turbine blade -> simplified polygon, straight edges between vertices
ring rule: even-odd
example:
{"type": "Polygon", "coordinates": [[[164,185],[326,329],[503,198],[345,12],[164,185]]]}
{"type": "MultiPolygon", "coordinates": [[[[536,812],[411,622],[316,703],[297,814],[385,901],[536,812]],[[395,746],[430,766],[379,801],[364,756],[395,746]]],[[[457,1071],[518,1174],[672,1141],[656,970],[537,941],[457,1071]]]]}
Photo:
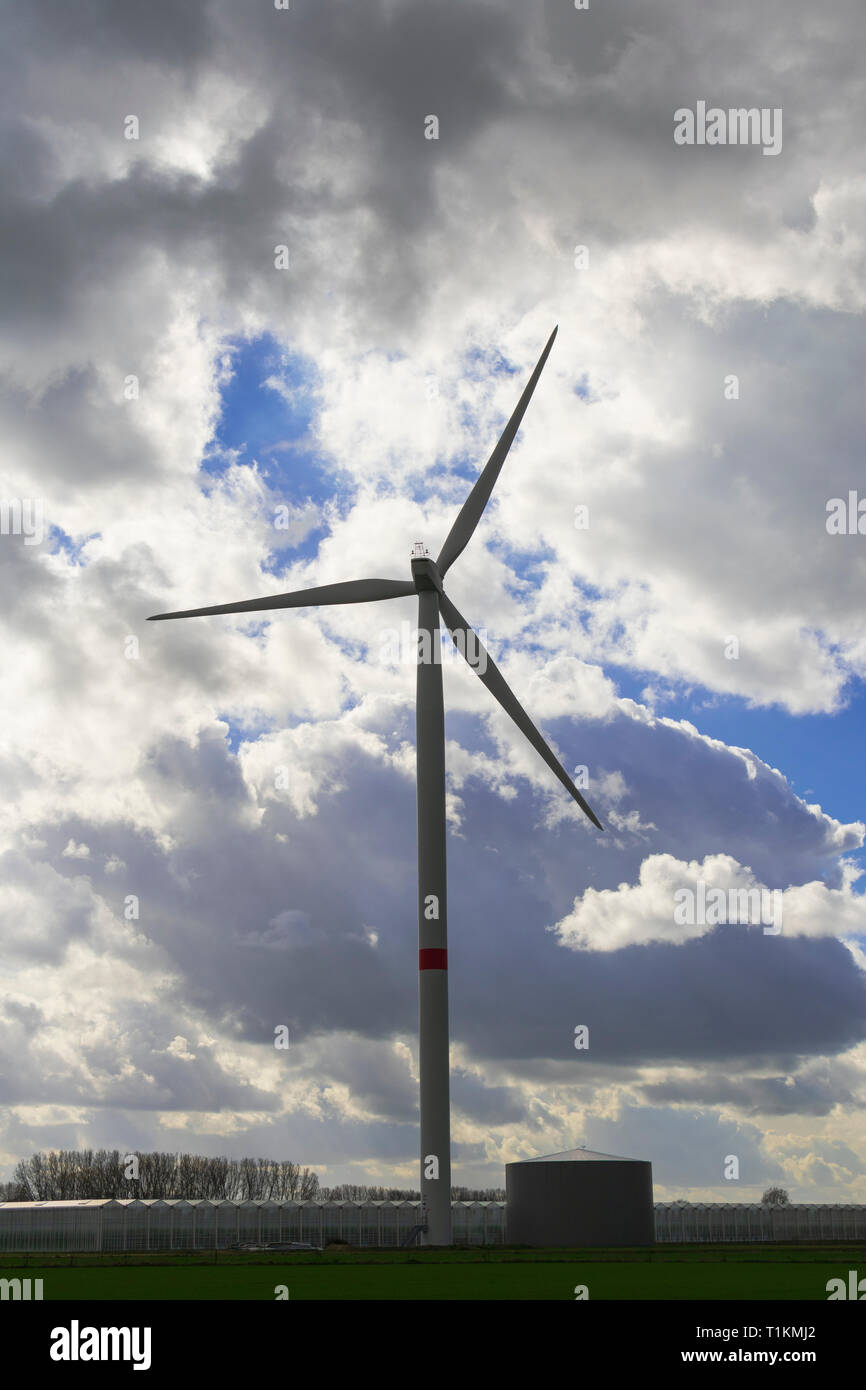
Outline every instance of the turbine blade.
{"type": "Polygon", "coordinates": [[[443,576],[462,552],[472,535],[482,515],[552,347],[558,329],[557,325],[552,333],[514,411],[488,461],[475,483],[445,541],[437,561],[439,572],[443,576]]]}
{"type": "Polygon", "coordinates": [[[273,596],[195,609],[153,615],[147,619],[153,621],[230,613],[253,612],[275,609],[376,601],[411,595],[416,592],[414,582],[374,578],[337,583],[273,596]]]}
{"type": "Polygon", "coordinates": [[[504,709],[589,818],[601,830],[605,829],[522,707],[474,631],[443,592],[439,594],[440,612],[458,649],[494,697],[504,709]],[[468,643],[471,639],[478,654],[477,666],[470,660],[468,643]]]}

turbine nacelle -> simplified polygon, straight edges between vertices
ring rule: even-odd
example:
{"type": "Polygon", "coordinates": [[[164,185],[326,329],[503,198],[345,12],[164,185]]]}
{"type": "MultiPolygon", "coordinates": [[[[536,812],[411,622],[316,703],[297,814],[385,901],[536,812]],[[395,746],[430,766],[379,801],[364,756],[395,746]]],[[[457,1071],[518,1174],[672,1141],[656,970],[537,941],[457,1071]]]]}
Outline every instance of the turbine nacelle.
{"type": "Polygon", "coordinates": [[[435,590],[442,593],[442,581],[437,563],[433,560],[427,547],[422,542],[418,542],[413,545],[411,556],[411,569],[416,592],[435,590]]]}

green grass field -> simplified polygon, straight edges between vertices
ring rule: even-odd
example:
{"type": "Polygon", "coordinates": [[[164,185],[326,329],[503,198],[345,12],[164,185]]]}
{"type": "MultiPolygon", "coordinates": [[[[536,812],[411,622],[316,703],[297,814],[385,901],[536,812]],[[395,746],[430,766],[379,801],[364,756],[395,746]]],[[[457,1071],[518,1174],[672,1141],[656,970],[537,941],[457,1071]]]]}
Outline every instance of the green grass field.
{"type": "Polygon", "coordinates": [[[240,1254],[37,1255],[0,1257],[0,1278],[42,1278],[44,1300],[274,1300],[276,1285],[287,1285],[290,1300],[575,1300],[575,1285],[587,1285],[590,1300],[826,1300],[826,1282],[856,1269],[866,1276],[866,1248],[862,1244],[764,1245],[664,1246],[648,1250],[537,1250],[492,1248],[419,1251],[329,1251],[320,1255],[240,1254]]]}

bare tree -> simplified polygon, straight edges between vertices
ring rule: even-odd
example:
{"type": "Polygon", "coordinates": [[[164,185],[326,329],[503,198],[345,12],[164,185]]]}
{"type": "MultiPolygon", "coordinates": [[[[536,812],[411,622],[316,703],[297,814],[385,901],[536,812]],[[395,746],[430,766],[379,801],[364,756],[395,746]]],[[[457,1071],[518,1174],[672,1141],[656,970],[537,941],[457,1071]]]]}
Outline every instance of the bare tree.
{"type": "Polygon", "coordinates": [[[0,1185],[0,1201],[5,1191],[13,1195],[6,1200],[57,1200],[107,1198],[246,1200],[306,1200],[318,1195],[319,1183],[315,1172],[292,1161],[257,1158],[234,1159],[158,1151],[125,1155],[116,1150],[51,1151],[19,1161],[11,1182],[0,1185]],[[130,1157],[137,1160],[137,1177],[127,1177],[130,1157]]]}
{"type": "Polygon", "coordinates": [[[771,1187],[766,1190],[761,1199],[761,1204],[773,1207],[778,1207],[790,1204],[790,1200],[788,1192],[784,1189],[780,1187],[771,1187]]]}

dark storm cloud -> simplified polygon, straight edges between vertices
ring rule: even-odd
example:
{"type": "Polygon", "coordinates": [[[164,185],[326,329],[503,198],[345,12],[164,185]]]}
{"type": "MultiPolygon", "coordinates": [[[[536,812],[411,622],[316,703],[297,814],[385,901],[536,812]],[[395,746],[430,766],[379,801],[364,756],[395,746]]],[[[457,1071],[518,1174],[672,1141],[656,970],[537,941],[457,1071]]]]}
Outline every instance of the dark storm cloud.
{"type": "Polygon", "coordinates": [[[713,1200],[729,1202],[755,1200],[754,1192],[748,1190],[758,1184],[760,1189],[787,1180],[784,1170],[775,1158],[769,1158],[762,1146],[763,1135],[759,1127],[746,1123],[737,1123],[722,1116],[667,1107],[640,1106],[623,1108],[615,1121],[593,1118],[586,1127],[584,1137],[587,1147],[603,1152],[618,1153],[625,1157],[649,1159],[652,1163],[654,1186],[664,1185],[679,1195],[690,1188],[711,1189],[713,1200]],[[739,1179],[726,1181],[725,1168],[729,1154],[739,1160],[739,1179]]]}
{"type": "Polygon", "coordinates": [[[857,1098],[848,1087],[835,1076],[820,1076],[730,1077],[709,1073],[698,1079],[683,1081],[672,1079],[661,1083],[641,1085],[638,1092],[652,1105],[675,1104],[711,1106],[729,1105],[746,1115],[779,1115],[799,1113],[820,1116],[829,1114],[836,1105],[856,1106],[857,1098]]]}
{"type": "MultiPolygon", "coordinates": [[[[94,22],[104,45],[131,63],[152,61],[153,36],[161,33],[167,64],[184,70],[207,49],[210,59],[247,74],[272,102],[274,110],[212,184],[154,167],[148,160],[146,111],[137,110],[143,124],[140,162],[117,181],[75,179],[46,205],[25,195],[16,202],[8,185],[0,232],[4,243],[2,291],[7,313],[19,328],[75,315],[88,285],[135,273],[137,259],[158,249],[222,276],[218,298],[231,303],[250,296],[264,305],[282,296],[287,312],[303,300],[317,302],[331,278],[342,276],[339,234],[318,247],[315,218],[344,219],[360,208],[373,216],[376,229],[362,233],[369,293],[383,311],[404,312],[409,306],[400,287],[417,279],[422,250],[418,235],[439,215],[434,181],[439,144],[423,140],[423,118],[438,104],[448,125],[450,158],[509,103],[506,80],[510,57],[518,49],[515,18],[477,7],[379,7],[374,9],[334,5],[281,14],[266,6],[242,13],[230,7],[220,18],[221,40],[205,41],[208,26],[200,10],[181,22],[179,6],[165,5],[172,33],[145,7],[129,15],[129,32],[124,31],[125,6],[105,29],[100,23],[101,5],[79,20],[66,14],[60,25],[78,35],[94,22]],[[351,121],[363,132],[359,193],[345,193],[324,175],[309,176],[319,148],[315,112],[332,121],[351,121]],[[273,244],[288,240],[303,270],[302,284],[273,274],[273,244]],[[140,23],[152,26],[151,44],[140,43],[140,23]]],[[[6,151],[10,168],[53,162],[48,134],[40,150],[32,127],[9,135],[6,151]]],[[[58,61],[59,35],[46,14],[18,39],[25,51],[39,53],[45,36],[49,53],[58,61]]],[[[88,66],[88,51],[75,48],[68,56],[71,63],[88,66]]],[[[139,107],[150,100],[146,78],[138,85],[139,107]]],[[[105,111],[121,136],[122,113],[105,111]]],[[[347,222],[344,237],[353,239],[360,231],[347,222]]]]}
{"type": "Polygon", "coordinates": [[[203,56],[210,44],[212,4],[205,0],[126,0],[120,5],[111,0],[77,0],[73,6],[62,0],[33,0],[25,6],[6,6],[4,17],[7,68],[13,72],[38,56],[44,60],[59,59],[84,64],[95,58],[99,63],[133,60],[188,67],[203,56]]]}
{"type": "MultiPolygon", "coordinates": [[[[56,511],[55,503],[74,489],[79,493],[99,488],[103,503],[117,483],[132,478],[159,480],[164,471],[153,443],[142,437],[123,402],[113,399],[93,365],[69,369],[36,392],[24,387],[11,373],[0,373],[0,420],[10,441],[14,440],[18,466],[41,478],[49,509],[56,511]]],[[[46,315],[50,321],[62,311],[63,293],[59,286],[72,284],[82,265],[76,260],[74,273],[60,276],[58,286],[51,286],[49,276],[35,276],[40,288],[31,294],[36,285],[16,283],[15,269],[9,266],[9,293],[7,301],[11,316],[19,290],[30,315],[40,292],[47,290],[46,315]]],[[[119,390],[123,379],[119,376],[113,385],[119,390]]],[[[68,306],[73,317],[77,306],[68,306]]]]}
{"type": "MultiPolygon", "coordinates": [[[[34,6],[13,16],[13,45],[26,61],[10,93],[12,112],[31,99],[25,76],[38,59],[84,71],[112,57],[143,68],[133,94],[157,102],[146,81],[148,62],[191,76],[204,60],[250,82],[272,110],[224,166],[215,185],[151,166],[144,131],[138,164],[110,183],[77,179],[45,205],[6,190],[4,299],[19,325],[73,311],[86,284],[133,272],[137,256],[158,249],[206,267],[217,277],[219,298],[234,301],[240,296],[325,312],[327,289],[365,286],[368,341],[385,321],[407,323],[425,307],[430,266],[428,235],[448,221],[438,184],[442,168],[469,169],[478,140],[505,119],[537,131],[533,178],[539,197],[609,245],[687,218],[747,222],[758,237],[767,221],[759,200],[733,200],[730,192],[790,178],[778,162],[741,150],[680,150],[672,144],[673,109],[701,92],[724,102],[785,105],[791,141],[799,125],[810,131],[832,91],[830,71],[810,89],[819,111],[802,111],[795,72],[776,62],[773,80],[767,78],[768,48],[780,46],[794,57],[829,56],[827,39],[804,40],[794,25],[740,28],[709,14],[697,25],[687,4],[651,13],[635,2],[581,12],[551,3],[540,13],[488,4],[300,5],[281,13],[268,6],[164,4],[156,14],[150,5],[34,6]],[[350,124],[357,140],[350,187],[324,170],[311,177],[322,151],[322,122],[350,124]],[[273,243],[286,236],[298,253],[303,283],[270,272],[273,243]],[[424,141],[423,120],[438,113],[442,124],[440,141],[424,141]],[[560,85],[540,81],[542,60],[560,77],[560,85]],[[371,220],[364,226],[351,217],[361,210],[371,220]],[[591,184],[581,173],[588,164],[596,173],[591,184]],[[631,188],[624,218],[622,187],[631,188]]],[[[503,232],[519,215],[519,197],[507,170],[481,166],[473,180],[477,224],[495,214],[503,232]]],[[[21,127],[8,152],[12,170],[51,160],[31,126],[21,127]]],[[[799,207],[817,185],[820,167],[809,149],[801,152],[799,207]]],[[[848,41],[834,53],[843,75],[854,46],[848,41]]],[[[846,5],[835,24],[857,26],[857,11],[846,5]]],[[[573,233],[563,227],[562,252],[569,252],[573,233]]],[[[843,132],[834,130],[830,145],[829,158],[843,132]]],[[[460,257],[458,240],[446,253],[460,257]]]]}
{"type": "MultiPolygon", "coordinates": [[[[571,1057],[576,1080],[599,1064],[645,1065],[666,1060],[777,1059],[792,1067],[800,1054],[840,1052],[866,1037],[866,986],[848,951],[835,940],[771,939],[779,949],[770,953],[760,928],[727,927],[682,946],[627,947],[617,953],[581,953],[569,964],[532,936],[533,950],[519,947],[503,933],[496,973],[499,1004],[506,1004],[501,990],[509,983],[509,1007],[480,1011],[470,1008],[465,985],[455,985],[454,1027],[477,1058],[571,1057]],[[573,1051],[575,1026],[589,1027],[590,1051],[573,1051]],[[533,982],[522,990],[517,982],[530,976],[533,982]]],[[[472,973],[481,967],[480,951],[465,948],[451,951],[462,972],[472,973]]]]}
{"type": "Polygon", "coordinates": [[[451,1076],[451,1103],[456,1110],[483,1125],[496,1126],[521,1122],[527,1118],[528,1107],[518,1091],[514,1088],[502,1086],[486,1086],[480,1078],[473,1074],[459,1069],[453,1069],[451,1076]]]}
{"type": "Polygon", "coordinates": [[[417,1120],[418,1104],[417,1083],[412,1076],[405,1056],[370,1045],[362,1039],[333,1037],[322,1042],[308,1061],[308,1051],[301,1040],[298,1052],[298,1063],[305,1075],[318,1079],[321,1084],[343,1084],[347,1086],[353,1103],[372,1116],[400,1123],[413,1123],[417,1120]]]}
{"type": "MultiPolygon", "coordinates": [[[[142,782],[157,801],[180,786],[176,848],[168,855],[121,826],[87,834],[92,855],[118,853],[127,867],[99,890],[120,916],[124,894],[142,886],[142,927],[181,973],[187,1000],[225,1020],[247,1042],[270,1041],[276,1024],[287,1023],[298,1040],[339,1030],[379,1039],[415,1031],[414,792],[410,783],[359,751],[340,765],[345,791],[321,794],[318,814],[300,820],[286,807],[271,804],[257,829],[242,822],[248,794],[223,739],[209,734],[195,747],[169,740],[149,758],[142,782]],[[304,931],[275,934],[271,924],[287,913],[301,915],[304,931]]],[[[484,1060],[560,1059],[573,1064],[575,1083],[610,1065],[628,1067],[669,1059],[710,1061],[725,1058],[793,1068],[804,1053],[837,1053],[866,1037],[866,989],[848,949],[835,940],[763,935],[761,927],[724,926],[683,945],[630,946],[615,952],[567,951],[546,929],[589,882],[617,884],[630,857],[636,878],[646,843],[617,855],[608,871],[605,851],[569,821],[544,834],[527,834],[528,804],[478,793],[468,799],[462,835],[449,843],[450,937],[453,1036],[484,1060]],[[590,1025],[590,1051],[574,1050],[574,1028],[590,1025]],[[477,854],[482,839],[500,849],[497,856],[477,854]]],[[[786,842],[796,843],[799,877],[808,880],[829,857],[821,828],[766,770],[750,783],[738,758],[673,729],[657,730],[620,719],[598,727],[594,737],[601,765],[623,764],[631,775],[640,764],[657,762],[677,774],[657,841],[686,838],[688,854],[749,853],[757,873],[778,859],[786,842]],[[700,822],[689,812],[699,787],[704,803],[700,822]]],[[[57,828],[55,846],[86,832],[72,821],[57,828]]],[[[813,1107],[814,1095],[794,1088],[790,1109],[813,1107]]],[[[60,873],[81,873],[82,862],[54,858],[60,873]]],[[[765,1087],[775,1109],[786,1097],[765,1087]]],[[[652,796],[653,817],[661,811],[659,791],[652,796]]]]}

